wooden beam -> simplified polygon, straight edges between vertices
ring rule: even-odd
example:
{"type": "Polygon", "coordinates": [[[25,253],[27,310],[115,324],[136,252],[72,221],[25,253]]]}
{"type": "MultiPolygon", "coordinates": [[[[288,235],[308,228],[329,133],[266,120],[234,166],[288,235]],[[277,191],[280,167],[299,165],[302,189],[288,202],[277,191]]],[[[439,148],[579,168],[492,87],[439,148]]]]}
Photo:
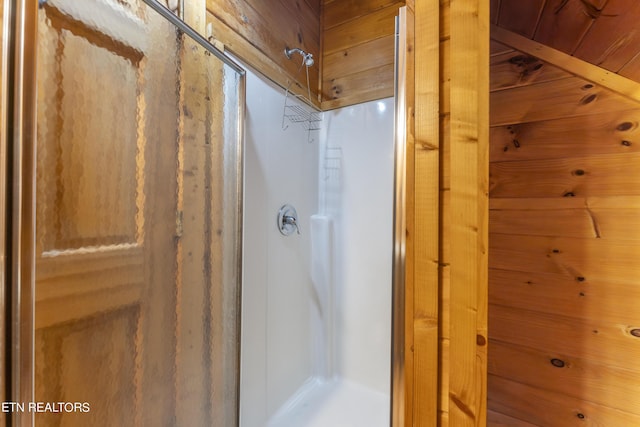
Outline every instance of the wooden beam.
{"type": "Polygon", "coordinates": [[[640,84],[634,81],[554,49],[502,28],[495,25],[491,25],[491,38],[503,44],[510,46],[519,51],[529,54],[571,73],[590,81],[631,99],[640,102],[640,84]]]}
{"type": "Polygon", "coordinates": [[[408,242],[411,246],[413,272],[412,283],[406,282],[413,290],[413,369],[413,423],[404,425],[425,426],[437,426],[438,406],[439,354],[438,350],[439,330],[439,281],[438,276],[439,254],[439,179],[440,138],[439,133],[439,18],[440,2],[436,0],[415,2],[415,131],[411,146],[408,145],[415,169],[408,188],[412,189],[413,204],[412,211],[408,213],[408,242]]]}
{"type": "Polygon", "coordinates": [[[450,219],[450,290],[449,301],[450,339],[448,364],[449,368],[449,426],[486,426],[487,322],[488,171],[489,122],[489,2],[479,0],[451,1],[450,8],[450,152],[450,204],[448,212],[442,214],[450,219]]]}

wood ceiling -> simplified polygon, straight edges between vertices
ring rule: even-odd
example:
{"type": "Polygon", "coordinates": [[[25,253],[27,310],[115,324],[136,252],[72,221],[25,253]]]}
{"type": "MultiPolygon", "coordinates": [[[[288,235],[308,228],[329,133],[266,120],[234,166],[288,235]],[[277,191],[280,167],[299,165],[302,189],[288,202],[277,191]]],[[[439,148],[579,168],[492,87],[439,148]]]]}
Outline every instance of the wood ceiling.
{"type": "Polygon", "coordinates": [[[640,83],[640,0],[491,0],[491,21],[496,25],[615,73],[640,83]]]}

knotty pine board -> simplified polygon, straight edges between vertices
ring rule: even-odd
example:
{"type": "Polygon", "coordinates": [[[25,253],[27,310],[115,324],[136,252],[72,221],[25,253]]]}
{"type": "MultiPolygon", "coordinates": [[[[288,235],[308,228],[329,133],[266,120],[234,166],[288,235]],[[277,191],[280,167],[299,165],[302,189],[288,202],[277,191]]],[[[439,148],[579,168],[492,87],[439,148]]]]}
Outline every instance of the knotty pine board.
{"type": "Polygon", "coordinates": [[[491,107],[490,120],[492,126],[505,125],[577,116],[597,114],[605,112],[630,110],[638,107],[638,103],[578,77],[570,77],[568,78],[537,84],[496,91],[491,92],[491,107]]]}
{"type": "Polygon", "coordinates": [[[490,211],[490,227],[492,233],[538,236],[572,237],[583,238],[596,238],[621,242],[630,241],[640,244],[640,209],[622,209],[590,208],[585,205],[583,208],[542,210],[515,209],[490,211]]]}
{"type": "Polygon", "coordinates": [[[325,2],[323,19],[324,19],[323,27],[325,31],[336,26],[372,13],[384,8],[400,4],[404,4],[404,1],[392,0],[372,0],[362,1],[350,0],[344,1],[337,1],[325,2]]]}
{"type": "Polygon", "coordinates": [[[599,18],[595,20],[578,47],[573,54],[576,57],[597,65],[604,69],[616,72],[620,70],[628,61],[637,56],[640,43],[640,33],[637,29],[640,12],[640,2],[633,0],[608,1],[599,18]]]}
{"type": "Polygon", "coordinates": [[[603,112],[593,115],[562,118],[534,122],[492,127],[490,138],[490,157],[492,162],[575,157],[619,153],[630,153],[640,151],[640,107],[626,111],[603,112]]]}
{"type": "MultiPolygon", "coordinates": [[[[489,321],[491,333],[490,341],[500,341],[543,351],[549,354],[556,354],[588,361],[621,369],[636,372],[640,371],[640,338],[633,336],[630,331],[640,326],[628,323],[620,324],[606,322],[599,319],[581,319],[564,315],[563,313],[551,314],[491,304],[489,308],[489,321]]],[[[510,361],[493,357],[490,364],[507,363],[510,361]]],[[[565,310],[570,313],[573,309],[569,307],[565,310]]],[[[635,315],[630,313],[630,320],[635,315]]]]}
{"type": "Polygon", "coordinates": [[[353,20],[329,29],[324,32],[324,56],[371,40],[389,35],[395,33],[395,18],[399,4],[370,13],[355,20],[353,20]]]}
{"type": "Polygon", "coordinates": [[[637,302],[640,298],[640,282],[619,282],[585,277],[577,278],[555,273],[525,272],[511,270],[489,269],[489,302],[494,305],[498,305],[551,314],[561,313],[565,316],[582,320],[597,319],[608,324],[625,324],[640,325],[640,312],[637,308],[637,302]]]}
{"type": "Polygon", "coordinates": [[[622,196],[631,196],[640,195],[640,152],[620,154],[612,154],[553,159],[500,162],[491,162],[490,167],[490,195],[495,198],[506,197],[514,198],[559,197],[622,196]]]}
{"type": "Polygon", "coordinates": [[[488,384],[491,391],[489,398],[488,405],[491,410],[525,420],[538,427],[604,427],[633,426],[640,425],[640,419],[637,415],[593,403],[588,401],[533,387],[494,375],[488,375],[488,384]]]}
{"type": "Polygon", "coordinates": [[[527,54],[517,51],[513,51],[491,56],[490,65],[491,69],[490,76],[490,91],[499,90],[520,86],[523,86],[571,77],[571,74],[527,54]]]}
{"type": "Polygon", "coordinates": [[[523,421],[495,411],[489,410],[487,416],[487,426],[490,427],[539,427],[524,421],[523,421]]]}
{"type": "Polygon", "coordinates": [[[551,237],[543,236],[511,235],[492,233],[489,242],[489,268],[517,271],[562,274],[571,279],[585,278],[589,280],[608,281],[619,283],[637,284],[640,273],[640,265],[637,254],[640,253],[640,243],[629,241],[616,241],[592,238],[588,239],[551,237]]]}
{"type": "Polygon", "coordinates": [[[640,416],[640,400],[631,397],[640,394],[640,361],[629,360],[629,368],[622,368],[600,363],[596,360],[589,360],[543,349],[524,347],[491,339],[490,344],[493,359],[501,362],[489,364],[489,373],[538,388],[542,388],[557,393],[635,414],[640,416]]]}
{"type": "Polygon", "coordinates": [[[326,110],[367,101],[389,97],[394,95],[395,21],[399,8],[406,3],[404,1],[370,0],[366,2],[332,2],[325,5],[323,41],[322,99],[322,109],[326,110]]]}
{"type": "Polygon", "coordinates": [[[532,0],[525,2],[518,0],[501,0],[498,17],[498,25],[522,35],[530,38],[533,37],[537,23],[546,0],[532,0]]]}

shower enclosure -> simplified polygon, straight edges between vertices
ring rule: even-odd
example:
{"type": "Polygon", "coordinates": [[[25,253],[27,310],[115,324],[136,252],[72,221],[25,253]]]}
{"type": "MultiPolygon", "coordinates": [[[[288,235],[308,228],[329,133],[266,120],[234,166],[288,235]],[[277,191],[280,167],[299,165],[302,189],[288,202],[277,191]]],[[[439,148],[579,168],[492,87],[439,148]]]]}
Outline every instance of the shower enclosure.
{"type": "MultiPolygon", "coordinates": [[[[281,119],[292,104],[283,91],[254,72],[247,72],[246,158],[242,318],[240,427],[324,427],[328,426],[371,427],[389,427],[390,420],[393,194],[394,171],[393,98],[320,113],[316,124],[319,129],[309,134],[306,125],[281,119]],[[285,204],[296,208],[298,230],[285,235],[280,232],[278,213],[285,204]]],[[[298,102],[295,109],[313,111],[308,105],[298,102]]]]}
{"type": "Polygon", "coordinates": [[[3,19],[11,19],[16,29],[7,68],[15,82],[3,81],[4,89],[14,89],[5,113],[15,113],[4,150],[10,157],[9,218],[11,242],[7,279],[12,282],[5,296],[11,317],[7,328],[13,345],[2,353],[8,354],[10,390],[3,400],[17,403],[7,415],[15,425],[155,425],[234,425],[237,419],[239,303],[242,183],[241,150],[244,97],[244,72],[180,22],[166,9],[152,8],[139,1],[52,0],[40,1],[4,2],[3,19]],[[33,402],[51,403],[49,407],[31,406],[33,402]]]}
{"type": "MultiPolygon", "coordinates": [[[[2,155],[10,161],[2,165],[0,197],[7,208],[0,230],[8,245],[2,248],[6,287],[2,289],[7,315],[0,324],[11,345],[2,349],[0,368],[9,383],[2,400],[27,405],[2,414],[15,425],[199,425],[255,427],[386,427],[391,423],[392,381],[401,389],[401,372],[393,369],[392,332],[392,265],[394,244],[394,99],[384,99],[320,114],[252,71],[246,72],[153,0],[20,0],[3,3],[2,155]],[[30,409],[28,402],[58,402],[58,411],[30,409]],[[306,128],[286,110],[309,112],[306,128]]],[[[301,53],[304,66],[314,66],[312,56],[301,53]]]]}

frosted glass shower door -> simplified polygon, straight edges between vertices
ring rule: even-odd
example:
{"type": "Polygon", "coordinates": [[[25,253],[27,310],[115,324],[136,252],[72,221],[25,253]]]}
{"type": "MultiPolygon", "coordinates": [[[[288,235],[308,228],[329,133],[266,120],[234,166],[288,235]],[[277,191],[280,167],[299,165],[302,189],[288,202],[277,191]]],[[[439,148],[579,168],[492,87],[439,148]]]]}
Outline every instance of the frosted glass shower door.
{"type": "Polygon", "coordinates": [[[139,0],[47,0],[39,10],[38,35],[37,167],[36,174],[35,401],[81,403],[80,409],[35,412],[35,423],[44,426],[234,426],[237,421],[237,383],[241,201],[240,145],[244,78],[139,0]]]}

